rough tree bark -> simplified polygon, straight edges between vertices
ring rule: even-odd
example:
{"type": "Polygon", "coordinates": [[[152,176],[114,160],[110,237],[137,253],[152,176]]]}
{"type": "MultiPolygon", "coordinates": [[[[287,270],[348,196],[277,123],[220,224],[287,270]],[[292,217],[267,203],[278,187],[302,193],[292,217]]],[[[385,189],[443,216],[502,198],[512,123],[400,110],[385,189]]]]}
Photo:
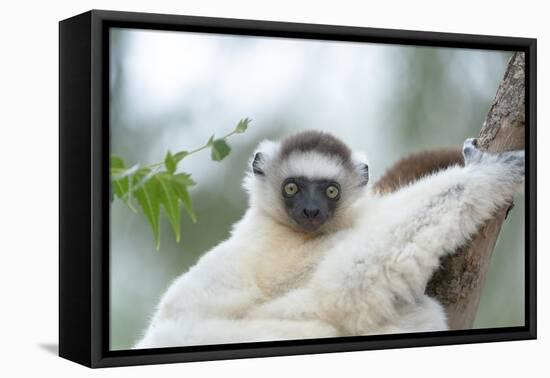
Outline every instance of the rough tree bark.
{"type": "MultiPolygon", "coordinates": [[[[427,292],[430,296],[434,296],[445,306],[449,320],[450,329],[466,329],[472,327],[476,315],[492,252],[509,207],[498,210],[493,219],[484,225],[470,243],[454,254],[443,259],[441,268],[435,273],[428,285],[427,292]]],[[[492,105],[486,117],[478,138],[478,146],[493,153],[508,150],[524,149],[525,141],[525,64],[524,53],[515,53],[510,59],[505,75],[501,82],[492,105]]]]}

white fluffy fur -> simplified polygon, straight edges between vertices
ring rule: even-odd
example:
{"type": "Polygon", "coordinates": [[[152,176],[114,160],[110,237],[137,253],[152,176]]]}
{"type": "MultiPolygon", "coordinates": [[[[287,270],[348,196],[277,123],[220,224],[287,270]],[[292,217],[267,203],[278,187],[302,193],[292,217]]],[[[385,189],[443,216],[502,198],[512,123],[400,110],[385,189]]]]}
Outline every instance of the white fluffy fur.
{"type": "MultiPolygon", "coordinates": [[[[438,266],[440,257],[457,249],[500,207],[510,201],[523,182],[523,152],[511,152],[498,155],[481,154],[468,140],[465,144],[466,166],[449,168],[390,195],[378,196],[368,191],[360,192],[344,210],[351,222],[341,222],[338,228],[315,237],[294,231],[282,222],[280,210],[269,210],[276,200],[274,193],[266,194],[266,187],[272,184],[251,176],[247,178],[246,186],[251,193],[251,205],[241,221],[235,224],[230,238],[205,254],[195,266],[175,280],[164,295],[144,337],[136,344],[136,348],[224,343],[443,330],[447,328],[444,310],[437,302],[424,294],[427,281],[438,266]],[[261,206],[260,201],[267,196],[267,206],[261,206]]],[[[271,154],[276,154],[278,145],[264,143],[263,148],[271,154]]],[[[307,166],[301,162],[292,168],[307,170],[307,166]]]]}

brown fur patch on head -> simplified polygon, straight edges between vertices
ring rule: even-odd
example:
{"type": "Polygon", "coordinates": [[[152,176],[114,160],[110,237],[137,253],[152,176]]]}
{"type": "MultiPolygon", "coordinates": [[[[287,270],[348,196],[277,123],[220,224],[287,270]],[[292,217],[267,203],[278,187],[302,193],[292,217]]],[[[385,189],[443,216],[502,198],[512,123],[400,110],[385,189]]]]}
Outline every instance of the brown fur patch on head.
{"type": "Polygon", "coordinates": [[[293,153],[298,152],[308,152],[313,151],[332,157],[337,157],[345,164],[350,164],[351,160],[351,151],[347,145],[337,138],[328,133],[317,131],[305,131],[293,135],[284,139],[281,145],[280,155],[281,159],[285,159],[293,153]]]}

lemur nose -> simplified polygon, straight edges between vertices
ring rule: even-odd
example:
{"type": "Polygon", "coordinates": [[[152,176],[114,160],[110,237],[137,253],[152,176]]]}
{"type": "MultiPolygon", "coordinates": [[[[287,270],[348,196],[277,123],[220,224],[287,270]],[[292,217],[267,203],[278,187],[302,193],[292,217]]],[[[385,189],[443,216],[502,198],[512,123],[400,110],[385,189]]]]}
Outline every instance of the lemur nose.
{"type": "Polygon", "coordinates": [[[319,215],[320,211],[319,209],[312,209],[304,208],[303,212],[306,217],[307,218],[311,218],[311,219],[315,218],[319,215]]]}

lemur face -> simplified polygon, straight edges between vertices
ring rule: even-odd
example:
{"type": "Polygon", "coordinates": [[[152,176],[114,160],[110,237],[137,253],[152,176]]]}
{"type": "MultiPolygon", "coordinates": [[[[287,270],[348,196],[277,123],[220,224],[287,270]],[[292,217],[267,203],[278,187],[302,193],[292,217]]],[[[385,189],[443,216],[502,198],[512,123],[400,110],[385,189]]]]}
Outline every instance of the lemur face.
{"type": "Polygon", "coordinates": [[[340,198],[340,185],[336,181],[323,179],[309,179],[305,177],[287,178],[282,184],[281,193],[287,214],[296,225],[306,232],[315,232],[328,221],[330,220],[335,212],[340,198]]]}
{"type": "Polygon", "coordinates": [[[300,232],[315,233],[337,229],[345,224],[349,209],[363,193],[363,189],[368,181],[368,167],[364,159],[355,154],[342,142],[330,134],[314,131],[308,131],[290,136],[278,143],[268,141],[261,144],[252,161],[252,174],[245,185],[251,194],[251,200],[280,223],[285,224],[300,232]]]}

